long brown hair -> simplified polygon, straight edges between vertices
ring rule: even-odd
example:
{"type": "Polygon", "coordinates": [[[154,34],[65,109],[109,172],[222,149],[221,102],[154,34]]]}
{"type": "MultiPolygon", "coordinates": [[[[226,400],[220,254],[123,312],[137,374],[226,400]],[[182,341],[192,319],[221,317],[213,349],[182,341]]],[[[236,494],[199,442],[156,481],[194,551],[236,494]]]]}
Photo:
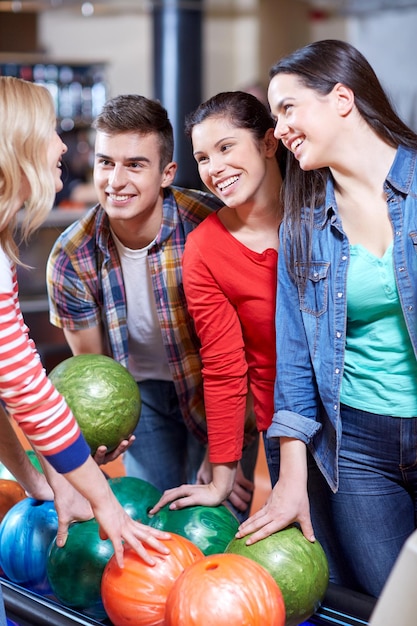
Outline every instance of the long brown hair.
{"type": "MultiPolygon", "coordinates": [[[[417,150],[417,136],[398,116],[374,71],[367,60],[355,47],[345,42],[337,40],[322,40],[310,44],[280,59],[271,67],[269,75],[271,79],[278,74],[293,74],[306,87],[324,95],[329,94],[337,83],[342,83],[353,91],[358,112],[375,133],[389,145],[397,148],[400,144],[417,150]]],[[[307,171],[303,171],[292,153],[288,153],[286,174],[283,187],[284,205],[284,227],[291,240],[289,267],[293,274],[294,264],[298,262],[309,263],[311,255],[311,238],[315,212],[323,206],[327,181],[330,175],[329,168],[307,171]],[[301,228],[301,221],[307,228],[301,228]]]]}

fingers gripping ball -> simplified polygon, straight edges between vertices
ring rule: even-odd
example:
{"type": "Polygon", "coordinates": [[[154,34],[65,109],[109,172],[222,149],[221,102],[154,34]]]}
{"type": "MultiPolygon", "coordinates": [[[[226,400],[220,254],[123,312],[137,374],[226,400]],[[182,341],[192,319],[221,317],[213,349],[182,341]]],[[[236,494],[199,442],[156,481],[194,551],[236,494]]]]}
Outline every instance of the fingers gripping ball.
{"type": "Polygon", "coordinates": [[[272,576],[280,588],[283,595],[286,609],[286,626],[295,626],[307,619],[318,609],[324,597],[329,581],[329,571],[327,559],[322,547],[317,540],[313,543],[309,542],[296,526],[291,526],[249,546],[245,545],[248,537],[232,540],[226,549],[227,553],[239,554],[254,560],[265,568],[272,576]]]}
{"type": "Polygon", "coordinates": [[[150,519],[148,512],[158,501],[162,497],[162,492],[148,482],[138,478],[129,476],[109,478],[108,483],[116,497],[131,518],[144,524],[150,525],[150,519]]]}
{"type": "MultiPolygon", "coordinates": [[[[97,521],[93,519],[88,521],[75,523],[70,526],[66,543],[64,547],[60,548],[53,542],[48,553],[47,564],[47,571],[51,587],[57,599],[66,606],[78,610],[96,619],[100,620],[106,617],[101,597],[101,580],[104,569],[114,552],[111,540],[101,540],[99,533],[99,527],[97,521]]],[[[158,501],[162,493],[145,481],[137,478],[124,476],[109,479],[108,483],[116,497],[131,518],[146,523],[148,510],[158,501]]]]}
{"type": "Polygon", "coordinates": [[[147,546],[148,551],[157,563],[153,567],[147,564],[130,548],[126,548],[124,556],[124,567],[120,570],[114,557],[110,559],[104,570],[101,585],[101,596],[107,614],[114,626],[163,626],[166,600],[169,592],[175,581],[185,568],[204,556],[197,546],[182,536],[171,534],[171,538],[165,542],[170,551],[169,555],[161,554],[147,546]]]}
{"type": "Polygon", "coordinates": [[[76,418],[93,455],[99,445],[106,445],[109,451],[114,450],[122,440],[127,439],[133,432],[139,420],[141,405],[140,393],[136,382],[127,369],[110,357],[97,354],[82,354],[65,359],[50,372],[49,377],[51,381],[67,402],[76,418]]]}
{"type": "Polygon", "coordinates": [[[285,607],[281,591],[271,575],[261,566],[248,558],[233,554],[218,554],[205,557],[188,567],[178,578],[168,594],[165,613],[165,626],[206,626],[210,624],[218,626],[285,626],[285,607]]]}

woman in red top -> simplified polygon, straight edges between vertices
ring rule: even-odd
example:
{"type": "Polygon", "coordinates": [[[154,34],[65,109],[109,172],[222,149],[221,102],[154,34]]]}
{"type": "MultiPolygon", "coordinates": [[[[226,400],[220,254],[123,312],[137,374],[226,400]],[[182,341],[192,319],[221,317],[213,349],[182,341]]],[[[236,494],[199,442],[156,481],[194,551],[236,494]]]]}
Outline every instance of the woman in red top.
{"type": "MultiPolygon", "coordinates": [[[[245,417],[252,404],[258,430],[263,433],[270,425],[273,413],[273,393],[275,377],[275,311],[278,235],[282,214],[280,191],[282,180],[277,154],[278,143],[274,136],[274,123],[266,107],[255,96],[242,92],[225,92],[217,95],[201,105],[187,120],[186,129],[192,139],[193,151],[202,181],[208,189],[222,200],[226,206],[204,220],[187,239],[183,260],[183,280],[187,301],[201,344],[205,401],[212,479],[206,484],[186,485],[167,491],[152,512],[169,502],[171,509],[194,505],[217,505],[224,501],[232,491],[244,443],[245,417]]],[[[267,459],[269,443],[265,441],[267,459]]]]}

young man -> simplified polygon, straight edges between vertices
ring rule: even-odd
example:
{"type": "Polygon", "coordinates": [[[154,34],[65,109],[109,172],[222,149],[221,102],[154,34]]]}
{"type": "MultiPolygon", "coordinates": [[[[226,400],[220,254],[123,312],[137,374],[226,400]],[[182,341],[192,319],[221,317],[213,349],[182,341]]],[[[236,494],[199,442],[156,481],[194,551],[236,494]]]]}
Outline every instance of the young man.
{"type": "MultiPolygon", "coordinates": [[[[124,462],[127,475],[139,477],[153,484],[162,491],[195,480],[205,452],[206,432],[199,346],[183,293],[181,263],[186,237],[207,215],[221,206],[217,199],[204,192],[172,187],[177,167],[173,160],[173,130],[165,109],[157,102],[138,95],[123,95],[109,100],[93,125],[96,130],[94,182],[99,204],[71,226],[58,238],[48,261],[47,275],[51,323],[62,328],[73,354],[98,353],[108,354],[127,367],[138,382],[142,400],[142,410],[134,441],[125,442],[124,462]]],[[[255,442],[246,454],[248,465],[244,472],[250,480],[239,478],[231,500],[237,508],[246,509],[253,487],[252,481],[257,449],[255,442]]],[[[104,449],[95,459],[105,461],[104,449]]]]}

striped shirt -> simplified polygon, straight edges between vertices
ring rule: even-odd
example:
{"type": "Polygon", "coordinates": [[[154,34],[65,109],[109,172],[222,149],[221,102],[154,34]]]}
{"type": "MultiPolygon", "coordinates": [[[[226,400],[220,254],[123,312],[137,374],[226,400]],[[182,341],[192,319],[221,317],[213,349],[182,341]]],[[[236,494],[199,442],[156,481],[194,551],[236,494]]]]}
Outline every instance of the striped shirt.
{"type": "MultiPolygon", "coordinates": [[[[51,323],[61,328],[76,331],[102,324],[111,356],[128,368],[128,336],[126,298],[121,267],[115,244],[110,231],[109,220],[103,208],[98,204],[83,217],[65,230],[54,245],[48,261],[47,276],[51,323]]],[[[207,441],[199,344],[190,315],[187,310],[182,281],[182,258],[186,237],[208,214],[222,206],[219,200],[204,192],[173,187],[164,190],[163,215],[161,227],[153,245],[148,250],[148,260],[159,323],[170,369],[184,421],[192,433],[202,442],[207,441]]]]}
{"type": "Polygon", "coordinates": [[[90,451],[68,406],[49,380],[42,365],[34,344],[30,338],[28,329],[24,322],[19,303],[17,277],[15,266],[0,246],[0,397],[10,415],[14,418],[35,448],[44,455],[55,469],[62,473],[71,471],[84,463],[90,451]]]}

